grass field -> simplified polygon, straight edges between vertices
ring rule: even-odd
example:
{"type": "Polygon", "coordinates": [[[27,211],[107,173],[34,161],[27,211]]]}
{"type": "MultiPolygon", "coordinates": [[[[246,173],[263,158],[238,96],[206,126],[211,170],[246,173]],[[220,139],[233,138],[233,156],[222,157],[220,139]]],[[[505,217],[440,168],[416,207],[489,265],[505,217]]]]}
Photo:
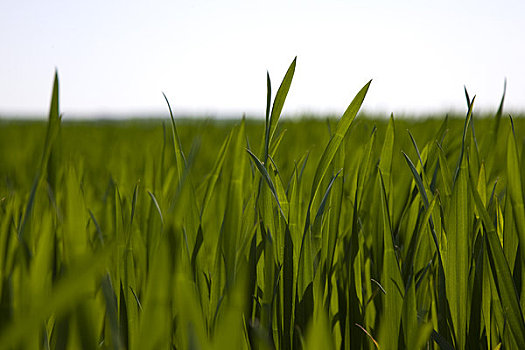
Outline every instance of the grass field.
{"type": "Polygon", "coordinates": [[[477,118],[474,98],[467,97],[465,116],[427,120],[373,119],[358,115],[370,83],[363,86],[340,119],[278,120],[296,67],[294,60],[273,99],[269,81],[266,121],[240,120],[232,122],[178,121],[167,114],[166,121],[60,122],[57,79],[54,85],[48,123],[0,121],[0,348],[5,349],[240,349],[305,348],[380,349],[525,349],[525,214],[523,185],[525,181],[524,120],[505,115],[501,107],[495,115],[477,118]]]}

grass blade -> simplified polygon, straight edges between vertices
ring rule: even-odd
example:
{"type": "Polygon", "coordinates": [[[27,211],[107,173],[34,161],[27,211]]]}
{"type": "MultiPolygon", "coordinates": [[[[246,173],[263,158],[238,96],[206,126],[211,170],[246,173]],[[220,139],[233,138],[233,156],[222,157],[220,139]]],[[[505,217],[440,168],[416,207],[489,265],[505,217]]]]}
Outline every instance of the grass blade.
{"type": "Polygon", "coordinates": [[[507,141],[507,174],[508,178],[507,191],[507,195],[510,196],[510,200],[513,214],[520,243],[522,260],[525,261],[525,208],[523,198],[523,189],[521,181],[521,171],[515,132],[514,131],[514,127],[512,127],[512,133],[507,141]]]}
{"type": "Polygon", "coordinates": [[[170,115],[172,130],[172,136],[176,162],[179,181],[179,186],[183,178],[183,174],[185,169],[185,159],[184,155],[182,151],[182,146],[180,140],[175,123],[175,121],[169,101],[166,95],[162,93],[168,106],[169,111],[170,115]]]}
{"type": "Polygon", "coordinates": [[[331,162],[334,158],[336,153],[349,129],[359,110],[360,109],[371,83],[371,79],[358,93],[354,98],[339,121],[334,134],[331,138],[325,149],[317,167],[312,185],[311,196],[311,202],[314,202],[323,178],[327,171],[331,162]]]}
{"type": "Polygon", "coordinates": [[[259,159],[249,150],[248,149],[246,150],[252,159],[256,166],[259,171],[266,182],[270,190],[276,201],[282,216],[284,220],[287,220],[287,217],[285,216],[280,204],[276,189],[266,169],[259,159]]]}
{"type": "Polygon", "coordinates": [[[485,230],[485,237],[492,275],[496,283],[497,291],[501,304],[511,332],[519,348],[525,348],[525,322],[521,308],[520,309],[519,299],[513,279],[499,239],[491,219],[475,187],[473,186],[474,180],[470,177],[472,191],[476,207],[481,215],[485,230]]]}
{"type": "Polygon", "coordinates": [[[297,57],[295,57],[288,69],[276,94],[272,108],[268,128],[268,146],[267,151],[272,143],[273,137],[277,127],[277,123],[281,114],[287,95],[289,91],[295,70],[296,65],[297,57]]]}

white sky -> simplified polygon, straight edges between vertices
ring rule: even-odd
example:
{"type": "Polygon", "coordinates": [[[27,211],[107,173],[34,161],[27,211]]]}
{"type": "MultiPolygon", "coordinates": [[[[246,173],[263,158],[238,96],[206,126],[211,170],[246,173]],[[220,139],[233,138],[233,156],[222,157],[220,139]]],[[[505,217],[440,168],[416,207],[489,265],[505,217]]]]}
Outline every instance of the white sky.
{"type": "Polygon", "coordinates": [[[263,115],[266,101],[266,70],[269,70],[275,92],[289,64],[297,54],[298,59],[296,72],[284,111],[291,114],[306,112],[340,114],[360,88],[370,79],[374,79],[364,104],[365,110],[390,114],[460,111],[465,111],[464,84],[476,99],[478,110],[495,110],[501,96],[504,78],[508,78],[506,111],[525,111],[525,0],[475,1],[243,1],[224,0],[216,1],[105,1],[41,1],[1,0],[0,5],[0,114],[45,114],[48,108],[54,69],[58,69],[61,86],[61,109],[67,119],[68,115],[167,113],[161,90],[166,93],[176,112],[239,117],[244,113],[263,115]]]}

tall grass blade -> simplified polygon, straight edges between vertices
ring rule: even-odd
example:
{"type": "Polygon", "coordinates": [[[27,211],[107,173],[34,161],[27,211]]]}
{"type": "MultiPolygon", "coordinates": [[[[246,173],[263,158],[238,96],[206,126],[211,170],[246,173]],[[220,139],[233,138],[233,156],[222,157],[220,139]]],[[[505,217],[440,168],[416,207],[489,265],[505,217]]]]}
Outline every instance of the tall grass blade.
{"type": "Polygon", "coordinates": [[[380,170],[378,168],[379,176],[379,183],[381,190],[381,201],[384,241],[384,255],[383,259],[382,284],[386,292],[380,332],[379,342],[384,349],[397,349],[399,334],[403,301],[405,287],[401,277],[401,272],[394,248],[387,195],[383,177],[380,170]]]}
{"type": "Polygon", "coordinates": [[[518,155],[518,150],[516,136],[514,131],[514,127],[512,127],[512,133],[507,141],[507,174],[508,178],[507,191],[507,195],[510,196],[510,201],[512,208],[513,217],[515,221],[520,244],[522,261],[525,261],[525,209],[523,197],[523,189],[521,181],[520,161],[518,155]]]}
{"type": "Polygon", "coordinates": [[[451,201],[446,217],[445,227],[447,236],[448,246],[445,262],[445,273],[448,304],[449,304],[456,340],[456,348],[465,348],[466,344],[467,325],[468,323],[467,314],[469,298],[468,297],[469,257],[469,248],[468,243],[471,239],[470,225],[467,220],[471,217],[468,210],[468,199],[467,176],[468,168],[464,165],[460,165],[460,169],[453,189],[451,201]]]}
{"type": "Polygon", "coordinates": [[[315,202],[321,182],[329,167],[349,128],[356,116],[363,102],[371,82],[370,80],[356,95],[340,119],[338,123],[334,134],[331,138],[324,151],[318,164],[313,180],[311,194],[311,202],[315,202]]]}
{"type": "Polygon", "coordinates": [[[503,91],[499,106],[495,116],[494,137],[496,139],[498,138],[498,134],[501,122],[501,118],[503,113],[503,109],[506,92],[507,83],[507,79],[505,77],[503,91]]]}
{"type": "MultiPolygon", "coordinates": [[[[515,341],[519,348],[525,348],[525,322],[519,302],[519,298],[513,281],[512,274],[510,270],[494,226],[487,211],[483,205],[483,203],[475,187],[471,185],[475,204],[480,214],[483,221],[485,232],[485,242],[486,246],[493,278],[496,284],[499,300],[509,327],[515,341]]],[[[473,182],[472,176],[469,181],[473,182]]]]}
{"type": "Polygon", "coordinates": [[[271,111],[269,123],[268,128],[268,145],[271,145],[277,127],[277,123],[281,114],[287,95],[289,91],[295,70],[296,65],[297,57],[295,57],[288,69],[276,94],[273,105],[271,111]]]}
{"type": "Polygon", "coordinates": [[[285,216],[280,204],[276,189],[266,169],[259,159],[249,150],[248,149],[246,150],[252,159],[263,178],[267,184],[272,194],[276,201],[282,216],[286,221],[287,217],[285,216]]]}
{"type": "Polygon", "coordinates": [[[171,107],[167,96],[163,93],[164,98],[168,106],[171,121],[172,133],[173,144],[175,153],[175,161],[176,161],[179,185],[183,178],[183,173],[185,169],[185,159],[184,155],[182,151],[182,147],[175,123],[175,121],[171,107]]]}

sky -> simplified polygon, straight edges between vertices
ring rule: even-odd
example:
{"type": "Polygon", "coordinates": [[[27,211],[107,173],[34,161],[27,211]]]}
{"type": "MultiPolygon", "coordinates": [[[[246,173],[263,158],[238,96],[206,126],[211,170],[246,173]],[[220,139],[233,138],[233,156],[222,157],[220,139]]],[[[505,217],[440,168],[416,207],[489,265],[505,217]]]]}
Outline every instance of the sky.
{"type": "Polygon", "coordinates": [[[232,0],[210,1],[199,0],[187,1],[107,1],[45,1],[3,0],[0,4],[0,116],[45,116],[48,110],[55,68],[59,74],[61,110],[65,118],[116,116],[164,115],[168,112],[161,92],[166,94],[176,114],[215,117],[264,116],[266,100],[266,71],[270,74],[274,94],[292,59],[297,55],[297,68],[283,113],[290,115],[313,114],[341,114],[361,87],[373,78],[372,84],[363,106],[365,111],[382,115],[423,115],[428,113],[465,112],[464,86],[476,97],[475,110],[488,112],[496,110],[507,78],[506,111],[525,112],[525,0],[479,1],[334,1],[236,1],[232,0]]]}

